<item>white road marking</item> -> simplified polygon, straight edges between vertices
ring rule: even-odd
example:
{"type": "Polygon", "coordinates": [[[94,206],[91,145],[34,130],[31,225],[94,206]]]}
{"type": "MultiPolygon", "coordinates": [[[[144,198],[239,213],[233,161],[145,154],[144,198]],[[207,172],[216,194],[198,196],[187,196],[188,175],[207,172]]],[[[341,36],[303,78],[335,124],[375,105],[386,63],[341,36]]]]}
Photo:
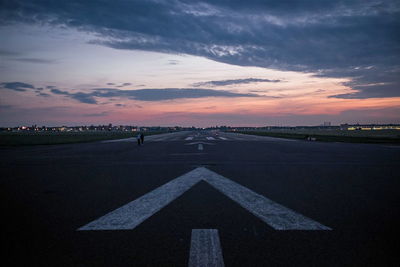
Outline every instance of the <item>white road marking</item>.
{"type": "Polygon", "coordinates": [[[217,229],[192,229],[191,241],[190,250],[189,262],[188,267],[208,267],[213,266],[217,267],[224,266],[223,257],[221,247],[217,229]]]}
{"type": "Polygon", "coordinates": [[[213,137],[206,137],[207,140],[215,140],[215,138],[213,137]]]}
{"type": "Polygon", "coordinates": [[[258,194],[253,191],[222,176],[203,167],[204,178],[203,179],[228,197],[272,227],[276,230],[331,230],[330,228],[323,225],[283,206],[263,196],[258,194]]]}
{"type": "Polygon", "coordinates": [[[135,200],[101,217],[78,229],[79,230],[122,230],[133,229],[148,218],[177,198],[201,180],[201,174],[194,170],[183,175],[163,185],[135,200]]]}
{"type": "Polygon", "coordinates": [[[190,136],[186,138],[184,139],[186,140],[193,140],[194,137],[190,136]]]}
{"type": "Polygon", "coordinates": [[[214,143],[210,143],[204,142],[198,141],[200,142],[193,142],[185,144],[186,145],[192,145],[199,144],[212,145],[216,145],[214,143]]]}
{"type": "Polygon", "coordinates": [[[198,144],[198,150],[203,150],[203,144],[198,144]]]}
{"type": "Polygon", "coordinates": [[[330,230],[332,229],[285,207],[263,196],[258,194],[247,188],[203,167],[199,167],[161,186],[141,197],[121,207],[78,229],[79,230],[106,230],[133,229],[141,223],[180,196],[201,180],[204,180],[231,199],[272,227],[277,230],[330,230]]]}
{"type": "Polygon", "coordinates": [[[227,138],[223,137],[218,137],[222,140],[227,140],[227,138]]]}

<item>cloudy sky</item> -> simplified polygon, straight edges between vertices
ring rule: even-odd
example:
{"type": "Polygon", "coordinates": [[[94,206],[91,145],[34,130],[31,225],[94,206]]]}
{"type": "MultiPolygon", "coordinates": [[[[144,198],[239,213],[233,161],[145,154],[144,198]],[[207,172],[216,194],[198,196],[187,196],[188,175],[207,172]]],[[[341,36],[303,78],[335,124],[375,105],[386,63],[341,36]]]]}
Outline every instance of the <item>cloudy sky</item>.
{"type": "Polygon", "coordinates": [[[51,125],[109,124],[206,126],[219,125],[248,126],[283,125],[317,125],[330,120],[332,124],[349,123],[400,123],[400,4],[398,0],[377,1],[363,0],[335,1],[315,0],[281,1],[257,0],[227,0],[199,1],[177,0],[68,0],[0,0],[0,126],[13,126],[26,124],[51,125]]]}

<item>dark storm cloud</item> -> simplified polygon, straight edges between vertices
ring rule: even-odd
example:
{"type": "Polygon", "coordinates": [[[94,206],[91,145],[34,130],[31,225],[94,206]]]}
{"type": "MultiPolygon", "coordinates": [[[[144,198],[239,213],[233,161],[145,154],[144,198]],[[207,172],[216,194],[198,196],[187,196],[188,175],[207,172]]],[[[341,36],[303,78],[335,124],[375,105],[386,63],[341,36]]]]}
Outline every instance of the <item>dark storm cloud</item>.
{"type": "Polygon", "coordinates": [[[255,94],[244,94],[221,90],[217,90],[194,88],[196,89],[186,88],[181,89],[177,88],[155,89],[126,90],[122,90],[111,88],[97,88],[92,90],[89,92],[81,92],[73,93],[56,89],[51,89],[51,93],[59,95],[63,95],[76,100],[82,103],[91,104],[97,104],[95,97],[104,98],[121,98],[144,101],[159,101],[189,98],[221,97],[260,97],[255,94]]]}
{"type": "Polygon", "coordinates": [[[64,91],[57,89],[52,89],[50,90],[53,94],[64,95],[71,98],[76,100],[82,103],[91,104],[97,104],[97,102],[91,94],[84,93],[82,92],[72,93],[65,91],[64,91]]]}
{"type": "Polygon", "coordinates": [[[236,93],[228,91],[220,90],[184,88],[147,89],[131,90],[120,90],[108,88],[101,88],[99,89],[94,89],[94,92],[90,93],[90,95],[98,97],[121,97],[125,98],[138,100],[143,101],[160,101],[177,99],[188,98],[194,98],[217,97],[258,97],[258,95],[252,94],[246,94],[236,93]]]}
{"type": "Polygon", "coordinates": [[[266,82],[273,83],[281,82],[281,80],[258,79],[256,79],[258,78],[248,78],[244,79],[238,79],[224,80],[208,81],[204,82],[200,82],[192,84],[192,86],[196,87],[205,86],[225,86],[229,85],[246,84],[262,82],[266,82]]]}
{"type": "Polygon", "coordinates": [[[70,95],[72,94],[66,91],[63,91],[55,88],[50,90],[53,94],[62,95],[70,95]]]}
{"type": "Polygon", "coordinates": [[[284,0],[278,1],[258,0],[244,1],[238,0],[188,1],[184,0],[158,1],[79,1],[32,0],[28,1],[3,1],[0,16],[0,23],[6,24],[11,22],[42,23],[71,27],[100,35],[101,39],[91,42],[119,49],[137,49],[170,53],[197,55],[221,62],[244,66],[255,66],[294,71],[317,72],[322,76],[331,77],[349,77],[354,79],[354,83],[350,85],[360,91],[360,96],[371,97],[400,96],[398,79],[394,81],[384,75],[380,77],[387,86],[374,86],[379,83],[370,77],[368,67],[373,66],[376,73],[387,72],[400,76],[400,2],[395,0],[376,1],[372,0],[325,1],[315,0],[284,0]]]}
{"type": "Polygon", "coordinates": [[[381,85],[377,85],[369,86],[371,85],[363,86],[354,86],[353,88],[357,90],[357,92],[353,93],[346,94],[342,94],[331,96],[329,97],[334,98],[356,99],[374,98],[373,97],[379,98],[380,97],[397,97],[398,93],[399,87],[395,87],[391,84],[383,84],[381,85]],[[383,95],[383,92],[385,92],[385,95],[383,95]]]}
{"type": "Polygon", "coordinates": [[[27,91],[27,89],[34,89],[34,87],[33,85],[21,82],[6,82],[4,83],[0,83],[0,87],[11,90],[23,92],[21,91],[27,91]]]}

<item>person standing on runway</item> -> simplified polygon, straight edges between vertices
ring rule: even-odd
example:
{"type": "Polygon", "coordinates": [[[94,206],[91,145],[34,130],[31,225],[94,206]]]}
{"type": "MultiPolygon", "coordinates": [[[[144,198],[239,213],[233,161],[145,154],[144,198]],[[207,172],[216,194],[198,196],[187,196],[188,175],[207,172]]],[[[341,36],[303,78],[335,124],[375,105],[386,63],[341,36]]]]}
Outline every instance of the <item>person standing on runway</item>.
{"type": "Polygon", "coordinates": [[[137,136],[137,143],[140,147],[141,143],[141,134],[140,132],[137,136]]]}
{"type": "Polygon", "coordinates": [[[141,144],[143,145],[144,143],[144,135],[142,132],[140,135],[141,144]]]}

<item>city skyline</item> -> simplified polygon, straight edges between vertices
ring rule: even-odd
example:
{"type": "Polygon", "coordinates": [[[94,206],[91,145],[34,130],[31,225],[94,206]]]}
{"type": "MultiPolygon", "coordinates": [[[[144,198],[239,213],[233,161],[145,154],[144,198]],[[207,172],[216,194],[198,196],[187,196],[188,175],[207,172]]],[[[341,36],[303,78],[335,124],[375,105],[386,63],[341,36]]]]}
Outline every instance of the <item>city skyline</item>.
{"type": "Polygon", "coordinates": [[[297,1],[295,6],[291,1],[270,2],[266,1],[128,1],[70,1],[64,2],[45,0],[41,1],[2,1],[0,15],[0,127],[23,125],[77,125],[106,124],[123,125],[205,127],[217,125],[248,126],[287,125],[319,125],[327,120],[333,124],[400,123],[400,60],[399,45],[400,5],[395,1],[349,1],[341,2],[297,1]]]}

